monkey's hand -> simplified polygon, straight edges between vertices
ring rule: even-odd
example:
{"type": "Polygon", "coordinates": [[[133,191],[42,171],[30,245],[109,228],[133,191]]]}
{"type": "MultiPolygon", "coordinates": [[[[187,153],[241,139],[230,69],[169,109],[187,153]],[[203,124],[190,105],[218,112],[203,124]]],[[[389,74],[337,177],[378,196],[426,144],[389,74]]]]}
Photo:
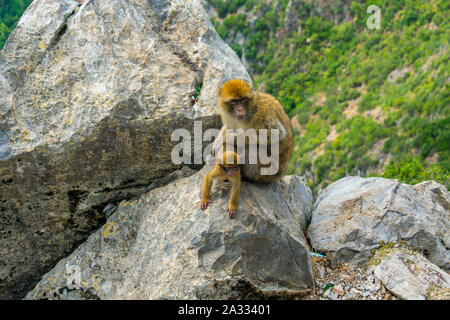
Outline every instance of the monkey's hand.
{"type": "Polygon", "coordinates": [[[206,209],[209,203],[210,203],[212,202],[208,199],[202,199],[200,203],[201,205],[201,209],[204,210],[206,209]]]}
{"type": "Polygon", "coordinates": [[[229,206],[227,210],[228,211],[228,215],[230,219],[234,218],[237,210],[237,207],[231,206],[229,206]]]}

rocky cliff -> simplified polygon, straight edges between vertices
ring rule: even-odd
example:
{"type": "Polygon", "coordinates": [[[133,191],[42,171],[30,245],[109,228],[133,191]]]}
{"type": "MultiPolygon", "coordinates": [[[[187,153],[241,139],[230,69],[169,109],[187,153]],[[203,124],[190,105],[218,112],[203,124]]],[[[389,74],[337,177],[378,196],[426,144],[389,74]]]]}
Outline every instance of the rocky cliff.
{"type": "Polygon", "coordinates": [[[106,1],[36,0],[29,6],[0,53],[0,264],[0,298],[15,298],[23,296],[57,261],[69,253],[105,221],[105,210],[122,200],[138,195],[163,182],[159,179],[180,168],[172,163],[170,156],[174,144],[169,137],[175,128],[192,129],[194,120],[202,120],[203,129],[220,126],[220,121],[215,111],[216,89],[222,81],[235,77],[249,79],[248,74],[233,51],[219,38],[198,1],[166,1],[122,0],[106,1]]]}
{"type": "Polygon", "coordinates": [[[344,300],[355,299],[450,299],[450,277],[448,273],[449,195],[447,190],[435,182],[427,182],[414,186],[400,184],[395,179],[347,177],[326,188],[313,205],[312,191],[305,185],[304,177],[287,176],[279,183],[264,185],[243,183],[238,213],[235,219],[228,219],[226,210],[230,186],[224,182],[214,183],[212,203],[205,212],[199,208],[202,181],[209,164],[198,173],[149,192],[132,201],[123,201],[104,226],[94,233],[68,257],[60,261],[27,295],[25,299],[230,299],[279,298],[344,300]]]}
{"type": "Polygon", "coordinates": [[[315,299],[411,299],[415,300],[434,299],[450,299],[450,278],[448,273],[450,268],[450,194],[444,186],[433,181],[426,181],[413,186],[400,183],[396,180],[378,178],[346,177],[330,185],[319,194],[315,202],[311,220],[307,230],[307,236],[313,248],[326,256],[313,261],[316,283],[319,288],[317,294],[309,297],[315,299]]]}
{"type": "Polygon", "coordinates": [[[207,210],[201,211],[199,202],[204,173],[212,167],[207,167],[197,174],[177,181],[165,187],[153,190],[133,201],[123,201],[105,225],[96,232],[66,259],[61,260],[53,270],[45,275],[40,283],[27,295],[26,299],[93,299],[225,299],[299,296],[308,292],[313,288],[312,267],[307,244],[303,233],[312,208],[312,195],[304,180],[295,176],[285,177],[280,184],[262,186],[247,183],[243,183],[237,219],[229,219],[226,211],[229,188],[228,183],[215,183],[212,192],[212,202],[207,210]]]}
{"type": "Polygon", "coordinates": [[[226,213],[229,185],[223,182],[214,183],[211,207],[204,211],[199,208],[202,180],[210,165],[197,172],[190,167],[172,164],[170,154],[175,143],[170,138],[173,129],[186,128],[192,133],[194,120],[202,120],[203,129],[220,126],[215,108],[217,87],[228,78],[250,78],[235,53],[220,40],[198,0],[145,1],[141,0],[119,0],[109,1],[35,0],[27,10],[0,53],[0,298],[53,299],[235,299],[250,298],[343,299],[450,299],[450,231],[450,198],[447,188],[430,180],[413,186],[382,178],[347,177],[331,184],[314,198],[303,177],[286,175],[280,183],[265,185],[243,183],[237,216],[231,220],[226,213]]]}
{"type": "Polygon", "coordinates": [[[372,250],[379,247],[381,242],[395,242],[403,240],[410,245],[419,249],[433,262],[447,270],[450,270],[450,224],[450,199],[448,191],[444,186],[432,181],[425,182],[412,186],[400,183],[396,180],[376,178],[347,177],[336,182],[328,187],[320,194],[315,203],[315,208],[308,231],[312,246],[321,252],[325,252],[335,262],[351,262],[357,264],[365,264],[371,256],[372,250]]]}

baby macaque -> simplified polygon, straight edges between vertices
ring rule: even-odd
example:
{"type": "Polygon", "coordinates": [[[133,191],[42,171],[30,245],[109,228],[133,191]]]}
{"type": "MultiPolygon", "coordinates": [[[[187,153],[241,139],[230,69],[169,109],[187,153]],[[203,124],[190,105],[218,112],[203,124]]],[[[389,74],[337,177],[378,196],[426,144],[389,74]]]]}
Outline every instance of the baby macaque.
{"type": "Polygon", "coordinates": [[[237,205],[241,187],[241,175],[240,168],[238,164],[238,157],[236,153],[228,150],[227,152],[223,153],[220,162],[220,154],[216,159],[216,163],[213,169],[206,174],[204,180],[201,199],[201,209],[205,210],[210,202],[210,194],[213,180],[217,178],[230,181],[232,183],[230,197],[228,203],[228,209],[227,209],[229,218],[234,218],[237,210],[237,205]]]}

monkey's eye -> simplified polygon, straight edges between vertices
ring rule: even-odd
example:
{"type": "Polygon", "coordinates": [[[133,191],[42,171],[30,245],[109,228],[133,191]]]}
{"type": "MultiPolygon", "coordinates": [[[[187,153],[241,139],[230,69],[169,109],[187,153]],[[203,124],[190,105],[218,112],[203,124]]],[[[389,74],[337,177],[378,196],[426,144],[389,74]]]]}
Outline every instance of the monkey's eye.
{"type": "Polygon", "coordinates": [[[220,164],[220,167],[225,170],[234,170],[238,168],[240,166],[235,165],[237,166],[226,166],[222,164],[220,164]]]}

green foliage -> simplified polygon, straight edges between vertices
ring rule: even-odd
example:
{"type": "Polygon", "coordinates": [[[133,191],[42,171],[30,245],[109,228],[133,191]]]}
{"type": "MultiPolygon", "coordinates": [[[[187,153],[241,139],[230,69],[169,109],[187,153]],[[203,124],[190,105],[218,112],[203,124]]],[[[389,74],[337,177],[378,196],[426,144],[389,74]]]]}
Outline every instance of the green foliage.
{"type": "Polygon", "coordinates": [[[306,132],[305,136],[297,139],[299,143],[295,143],[300,147],[294,152],[300,155],[305,153],[315,148],[325,139],[329,132],[329,128],[326,125],[324,121],[320,119],[316,119],[308,122],[306,126],[306,132]]]}
{"type": "Polygon", "coordinates": [[[245,7],[247,12],[248,11],[252,9],[257,1],[258,0],[246,0],[245,3],[245,7]]]}
{"type": "Polygon", "coordinates": [[[229,31],[228,30],[225,26],[221,25],[220,22],[212,17],[210,19],[217,32],[222,39],[226,39],[228,35],[229,31]]]}
{"type": "Polygon", "coordinates": [[[408,26],[412,24],[418,20],[418,16],[416,12],[414,10],[410,9],[408,9],[403,19],[403,24],[408,26]]]}
{"type": "Polygon", "coordinates": [[[278,26],[278,17],[276,13],[272,8],[265,13],[264,18],[266,27],[271,30],[276,30],[278,26]]]}
{"type": "Polygon", "coordinates": [[[262,71],[265,64],[272,60],[273,56],[273,51],[267,51],[268,47],[272,46],[275,44],[267,40],[280,28],[280,22],[282,22],[284,13],[279,11],[280,6],[286,8],[288,1],[286,0],[280,1],[279,5],[274,2],[268,5],[260,0],[235,1],[208,0],[216,9],[220,18],[223,19],[223,23],[215,19],[211,19],[216,30],[223,39],[229,42],[231,47],[237,52],[240,57],[244,56],[246,60],[250,62],[251,69],[256,73],[262,71]],[[251,10],[258,13],[258,18],[251,23],[250,19],[246,13],[239,13],[233,8],[239,8],[243,9],[247,12],[251,10]],[[243,45],[237,38],[242,36],[247,37],[247,41],[243,45]]]}
{"type": "Polygon", "coordinates": [[[241,6],[245,4],[247,8],[248,7],[251,6],[254,1],[244,0],[208,0],[208,1],[212,6],[216,8],[218,14],[221,19],[225,18],[228,14],[232,14],[236,12],[241,6]]]}
{"type": "Polygon", "coordinates": [[[362,112],[373,109],[377,104],[377,96],[375,93],[371,92],[369,92],[369,93],[363,96],[358,104],[358,109],[361,113],[362,112]]]}
{"type": "Polygon", "coordinates": [[[19,19],[23,12],[26,8],[33,0],[0,0],[0,49],[2,48],[10,33],[15,27],[19,19]]]}
{"type": "Polygon", "coordinates": [[[440,166],[433,165],[428,167],[424,167],[423,163],[416,157],[408,157],[403,160],[396,163],[392,163],[388,165],[385,171],[381,176],[386,178],[395,179],[399,179],[403,183],[405,183],[413,185],[422,182],[422,181],[433,180],[444,185],[450,190],[450,175],[443,170],[440,166]]]}
{"type": "Polygon", "coordinates": [[[237,44],[232,44],[230,45],[231,47],[236,53],[239,57],[242,57],[242,47],[237,44]]]}
{"type": "Polygon", "coordinates": [[[202,81],[201,83],[198,84],[196,90],[196,91],[193,97],[195,99],[197,99],[199,95],[203,85],[202,81]]]}

